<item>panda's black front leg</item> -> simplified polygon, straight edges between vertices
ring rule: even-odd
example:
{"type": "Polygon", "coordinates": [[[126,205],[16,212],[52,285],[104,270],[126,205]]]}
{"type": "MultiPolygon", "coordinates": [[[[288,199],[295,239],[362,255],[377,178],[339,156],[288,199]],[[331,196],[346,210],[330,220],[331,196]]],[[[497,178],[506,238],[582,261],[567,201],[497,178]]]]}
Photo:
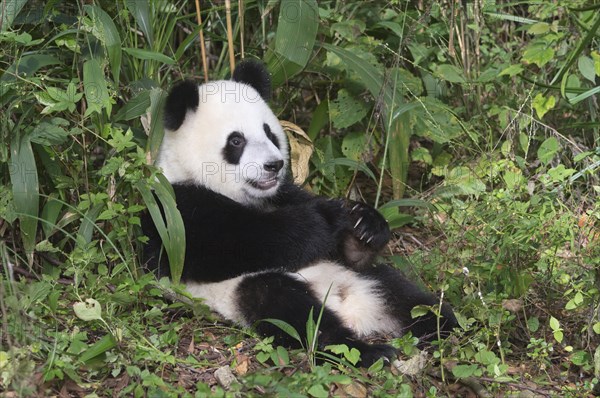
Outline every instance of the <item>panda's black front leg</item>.
{"type": "Polygon", "coordinates": [[[348,201],[345,205],[347,217],[350,225],[350,232],[341,243],[342,245],[341,252],[345,263],[354,269],[360,270],[371,265],[377,256],[390,240],[391,234],[387,221],[384,218],[376,209],[362,202],[348,201]]]}

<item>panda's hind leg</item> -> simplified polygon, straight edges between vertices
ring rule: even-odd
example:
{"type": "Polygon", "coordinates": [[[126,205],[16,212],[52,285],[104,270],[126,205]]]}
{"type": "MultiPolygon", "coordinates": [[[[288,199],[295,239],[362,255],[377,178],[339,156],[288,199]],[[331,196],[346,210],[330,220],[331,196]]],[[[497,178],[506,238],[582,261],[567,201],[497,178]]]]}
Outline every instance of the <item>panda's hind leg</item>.
{"type": "MultiPolygon", "coordinates": [[[[240,312],[248,324],[255,324],[258,332],[264,335],[274,335],[279,344],[290,346],[298,346],[298,342],[278,327],[268,322],[257,322],[269,318],[283,320],[292,326],[299,334],[305,345],[306,339],[306,324],[312,307],[315,323],[321,310],[322,304],[312,293],[307,283],[287,273],[273,271],[247,275],[243,277],[236,289],[237,304],[240,312]]],[[[358,339],[352,331],[344,325],[339,317],[331,310],[324,308],[319,327],[318,346],[322,350],[326,345],[339,344],[345,344],[350,348],[357,348],[361,353],[360,366],[368,366],[380,358],[395,359],[395,349],[389,345],[377,344],[369,344],[358,339]]]]}
{"type": "MultiPolygon", "coordinates": [[[[435,314],[431,312],[416,318],[412,318],[411,311],[417,305],[431,306],[435,308],[439,306],[440,300],[433,294],[423,290],[407,278],[398,270],[386,264],[378,264],[367,269],[362,273],[378,281],[382,293],[386,303],[387,310],[391,316],[395,317],[402,327],[403,334],[411,330],[412,335],[419,338],[421,344],[438,338],[438,320],[435,314]]],[[[439,331],[440,337],[447,337],[458,324],[452,309],[447,303],[443,303],[441,310],[441,317],[439,321],[439,331]]]]}

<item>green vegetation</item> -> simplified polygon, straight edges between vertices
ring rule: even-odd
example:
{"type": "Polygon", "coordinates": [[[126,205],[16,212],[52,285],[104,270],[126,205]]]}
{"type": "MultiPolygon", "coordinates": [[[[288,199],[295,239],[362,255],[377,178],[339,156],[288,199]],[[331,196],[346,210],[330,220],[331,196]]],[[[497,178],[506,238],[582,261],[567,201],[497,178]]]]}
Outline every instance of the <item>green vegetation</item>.
{"type": "MultiPolygon", "coordinates": [[[[151,166],[162,137],[161,106],[167,88],[182,77],[203,76],[197,33],[204,34],[211,78],[224,78],[229,72],[226,12],[223,1],[202,1],[202,27],[198,26],[194,2],[173,0],[63,1],[4,0],[0,1],[0,389],[6,397],[66,395],[89,396],[331,396],[467,396],[470,389],[480,396],[518,396],[524,390],[535,396],[586,397],[600,378],[600,141],[598,94],[600,90],[600,7],[597,2],[581,0],[503,2],[486,0],[469,2],[246,0],[232,5],[234,53],[266,59],[277,85],[273,105],[281,118],[302,127],[314,144],[306,186],[322,195],[360,197],[381,209],[396,232],[387,259],[445,297],[458,311],[462,330],[430,349],[431,356],[421,358],[410,335],[393,341],[405,361],[425,360],[416,378],[378,362],[369,369],[355,369],[356,355],[345,347],[332,347],[343,359],[319,365],[310,344],[305,352],[273,346],[272,339],[218,323],[201,304],[178,298],[179,286],[139,272],[140,214],[155,205],[149,190],[155,188],[161,201],[171,200],[167,184],[156,182],[156,170],[151,166]],[[235,377],[230,385],[219,378],[221,373],[235,377]]],[[[181,264],[181,230],[164,228],[172,265],[181,264]]]]}

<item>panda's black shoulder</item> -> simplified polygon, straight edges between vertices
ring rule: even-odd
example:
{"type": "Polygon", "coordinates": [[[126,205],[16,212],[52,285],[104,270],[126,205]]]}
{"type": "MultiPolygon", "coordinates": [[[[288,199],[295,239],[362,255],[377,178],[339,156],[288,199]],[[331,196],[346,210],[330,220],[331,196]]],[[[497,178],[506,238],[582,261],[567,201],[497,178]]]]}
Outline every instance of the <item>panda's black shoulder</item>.
{"type": "Polygon", "coordinates": [[[230,199],[211,190],[201,185],[189,183],[174,183],[172,185],[178,208],[181,213],[187,213],[191,211],[196,211],[200,208],[204,209],[209,208],[223,207],[236,203],[230,199]]]}
{"type": "Polygon", "coordinates": [[[188,110],[195,111],[197,110],[199,103],[199,97],[198,84],[190,80],[185,80],[175,85],[170,91],[165,102],[164,115],[164,128],[174,131],[178,129],[183,123],[188,110]]]}

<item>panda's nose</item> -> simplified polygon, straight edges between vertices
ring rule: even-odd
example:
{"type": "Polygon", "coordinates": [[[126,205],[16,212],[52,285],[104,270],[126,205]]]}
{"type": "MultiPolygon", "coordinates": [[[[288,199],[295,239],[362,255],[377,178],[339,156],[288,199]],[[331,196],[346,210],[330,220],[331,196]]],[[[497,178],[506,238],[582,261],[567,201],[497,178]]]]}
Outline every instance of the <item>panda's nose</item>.
{"type": "Polygon", "coordinates": [[[284,164],[284,160],[277,160],[279,161],[275,161],[264,163],[263,167],[265,171],[272,172],[277,172],[282,168],[284,164]]]}

